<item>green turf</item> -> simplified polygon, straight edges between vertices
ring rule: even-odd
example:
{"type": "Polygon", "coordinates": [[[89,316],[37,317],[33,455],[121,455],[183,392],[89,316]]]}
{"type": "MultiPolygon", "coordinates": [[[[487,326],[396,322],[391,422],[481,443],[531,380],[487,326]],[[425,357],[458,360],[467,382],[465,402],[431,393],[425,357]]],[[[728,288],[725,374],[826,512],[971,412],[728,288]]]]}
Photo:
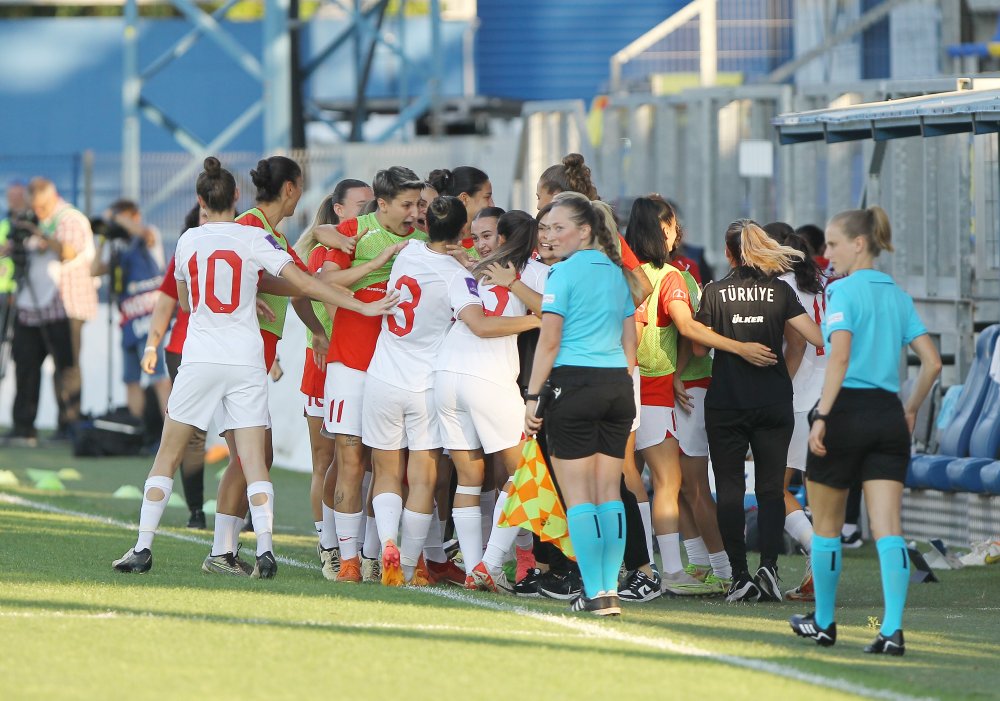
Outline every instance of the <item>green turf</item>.
{"type": "MultiPolygon", "coordinates": [[[[619,621],[602,621],[566,616],[562,602],[505,599],[450,590],[431,592],[330,584],[314,569],[281,564],[278,579],[266,582],[203,575],[198,568],[208,546],[176,539],[171,534],[210,540],[210,533],[185,530],[186,509],[168,509],[155,546],[156,567],[146,576],[115,575],[109,563],[134,543],[134,532],[119,526],[0,501],[0,695],[1,699],[190,698],[345,698],[468,699],[472,694],[531,699],[661,697],[672,698],[851,698],[855,695],[786,678],[790,671],[914,697],[997,699],[996,662],[1000,653],[999,566],[943,573],[941,584],[912,587],[906,621],[908,653],[902,660],[866,657],[859,649],[874,636],[867,619],[882,609],[877,562],[871,545],[846,555],[838,612],[838,646],[824,650],[789,634],[786,618],[801,608],[790,605],[731,606],[715,600],[664,600],[628,609],[619,621]],[[777,673],[747,670],[726,661],[699,656],[702,651],[775,665],[777,673]]],[[[150,459],[74,460],[64,449],[0,450],[0,470],[12,470],[23,484],[0,493],[59,508],[134,522],[140,502],[110,498],[122,484],[142,485],[150,459]],[[64,481],[66,492],[34,491],[27,469],[57,470],[70,467],[81,472],[81,481],[64,481]]],[[[276,551],[303,564],[316,562],[306,475],[276,470],[276,551]]],[[[804,558],[788,556],[780,563],[786,586],[800,577],[804,558]]],[[[206,498],[214,497],[216,465],[206,470],[206,498]]]]}

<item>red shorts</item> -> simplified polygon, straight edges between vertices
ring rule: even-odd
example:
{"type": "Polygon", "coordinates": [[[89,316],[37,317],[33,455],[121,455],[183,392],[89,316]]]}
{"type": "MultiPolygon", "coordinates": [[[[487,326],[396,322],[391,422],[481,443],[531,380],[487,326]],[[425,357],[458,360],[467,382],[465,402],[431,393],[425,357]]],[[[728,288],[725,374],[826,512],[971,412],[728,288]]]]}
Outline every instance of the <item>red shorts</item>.
{"type": "Polygon", "coordinates": [[[267,370],[269,373],[277,356],[277,344],[280,339],[274,333],[264,330],[260,330],[264,345],[264,361],[267,370]]]}
{"type": "Polygon", "coordinates": [[[306,396],[322,400],[324,397],[324,390],[326,378],[326,365],[322,370],[316,365],[312,348],[308,347],[305,350],[305,354],[300,391],[306,396]]]}

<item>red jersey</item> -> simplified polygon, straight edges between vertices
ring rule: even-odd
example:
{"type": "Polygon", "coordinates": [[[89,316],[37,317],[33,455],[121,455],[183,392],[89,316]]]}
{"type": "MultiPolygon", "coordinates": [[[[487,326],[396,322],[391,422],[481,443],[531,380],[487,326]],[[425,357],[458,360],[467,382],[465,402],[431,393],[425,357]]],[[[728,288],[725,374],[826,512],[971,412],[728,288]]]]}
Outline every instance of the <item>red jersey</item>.
{"type": "MultiPolygon", "coordinates": [[[[172,328],[169,342],[165,348],[167,352],[182,354],[183,347],[187,332],[189,313],[178,307],[176,314],[176,319],[172,328]]],[[[163,281],[158,290],[175,300],[179,299],[175,275],[175,258],[171,256],[163,281]]]]}
{"type": "Polygon", "coordinates": [[[670,262],[676,269],[689,272],[698,284],[702,285],[702,280],[698,264],[691,258],[684,256],[678,256],[670,262]]]}

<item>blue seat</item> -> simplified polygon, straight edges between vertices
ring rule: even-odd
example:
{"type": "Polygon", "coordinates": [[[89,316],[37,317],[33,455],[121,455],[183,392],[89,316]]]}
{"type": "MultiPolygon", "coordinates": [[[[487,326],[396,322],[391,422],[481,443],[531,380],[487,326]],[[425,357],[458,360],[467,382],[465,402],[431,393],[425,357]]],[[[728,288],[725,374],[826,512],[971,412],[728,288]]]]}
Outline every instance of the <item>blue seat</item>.
{"type": "Polygon", "coordinates": [[[993,463],[993,459],[983,458],[958,458],[948,463],[946,467],[946,473],[952,491],[977,492],[983,492],[983,483],[981,477],[982,468],[993,463]]]}
{"type": "MultiPolygon", "coordinates": [[[[977,340],[975,356],[967,376],[955,415],[947,427],[939,433],[939,454],[957,457],[965,457],[969,455],[970,442],[988,393],[992,386],[996,384],[990,379],[989,370],[998,335],[1000,335],[1000,325],[993,325],[983,330],[977,340]]],[[[998,398],[1000,398],[1000,389],[998,389],[998,398]]]]}
{"type": "Polygon", "coordinates": [[[981,468],[980,475],[980,479],[982,484],[983,492],[987,493],[1000,495],[1000,460],[989,464],[981,468]]]}
{"type": "Polygon", "coordinates": [[[950,456],[920,455],[913,458],[910,464],[910,471],[912,475],[912,487],[948,491],[952,488],[947,473],[947,465],[957,458],[950,456]]]}

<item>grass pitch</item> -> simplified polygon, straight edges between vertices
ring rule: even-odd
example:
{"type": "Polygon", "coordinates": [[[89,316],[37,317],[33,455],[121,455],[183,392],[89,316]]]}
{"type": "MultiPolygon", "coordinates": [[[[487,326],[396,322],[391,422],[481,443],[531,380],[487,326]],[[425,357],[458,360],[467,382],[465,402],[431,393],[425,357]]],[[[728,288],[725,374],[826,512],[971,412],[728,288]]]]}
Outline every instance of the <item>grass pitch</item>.
{"type": "MultiPolygon", "coordinates": [[[[147,575],[118,575],[109,564],[134,543],[139,501],[110,497],[122,485],[142,486],[150,459],[74,460],[64,448],[0,449],[0,470],[13,470],[22,486],[0,488],[0,699],[269,699],[340,698],[468,699],[471,695],[535,700],[645,697],[752,699],[928,698],[997,699],[1000,650],[1000,566],[944,572],[941,584],[912,586],[905,622],[908,651],[903,659],[864,656],[859,649],[875,635],[869,617],[881,615],[881,592],[874,546],[846,552],[838,609],[838,644],[826,650],[789,633],[787,617],[804,609],[790,604],[728,605],[718,600],[666,599],[627,608],[619,621],[570,616],[561,602],[504,598],[449,588],[387,590],[378,586],[336,585],[323,580],[318,570],[306,475],[276,470],[276,552],[282,557],[277,580],[259,581],[205,575],[198,568],[210,545],[211,533],[184,529],[186,509],[169,507],[154,546],[155,568],[147,575]],[[56,470],[73,467],[82,476],[61,492],[35,490],[28,470],[56,470]]],[[[787,556],[780,564],[785,586],[792,587],[801,575],[805,558],[787,556]]],[[[217,465],[206,468],[206,497],[215,495],[217,465]]],[[[244,538],[252,554],[252,535],[244,538]]]]}

